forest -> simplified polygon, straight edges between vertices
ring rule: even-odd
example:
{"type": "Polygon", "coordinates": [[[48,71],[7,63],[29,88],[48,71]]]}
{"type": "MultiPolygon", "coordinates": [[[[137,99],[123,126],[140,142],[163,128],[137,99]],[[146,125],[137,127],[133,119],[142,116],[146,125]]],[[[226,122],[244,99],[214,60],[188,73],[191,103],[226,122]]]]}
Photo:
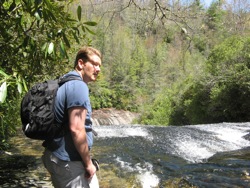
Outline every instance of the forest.
{"type": "Polygon", "coordinates": [[[177,125],[200,124],[224,122],[250,122],[250,2],[246,0],[214,0],[210,5],[206,5],[204,0],[74,0],[67,1],[59,0],[1,0],[0,5],[0,129],[0,150],[8,147],[8,139],[15,134],[17,129],[21,127],[20,114],[20,104],[22,97],[34,83],[56,78],[72,69],[75,56],[79,48],[85,45],[90,45],[100,50],[103,55],[102,71],[97,81],[89,86],[91,91],[90,95],[93,109],[112,108],[121,109],[139,113],[141,117],[133,123],[148,125],[177,125]]]}

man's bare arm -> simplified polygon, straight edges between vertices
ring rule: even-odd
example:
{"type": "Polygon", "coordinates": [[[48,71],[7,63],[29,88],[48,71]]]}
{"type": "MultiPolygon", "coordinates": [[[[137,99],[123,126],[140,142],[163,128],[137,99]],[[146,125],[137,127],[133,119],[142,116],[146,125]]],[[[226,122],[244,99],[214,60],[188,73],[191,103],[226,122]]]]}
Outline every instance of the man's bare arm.
{"type": "Polygon", "coordinates": [[[82,159],[85,165],[86,170],[89,176],[87,177],[90,178],[95,174],[96,170],[95,166],[92,163],[90,155],[88,146],[86,133],[85,126],[85,122],[87,111],[87,110],[81,107],[72,107],[74,108],[70,108],[68,112],[69,114],[69,126],[74,144],[82,159]]]}

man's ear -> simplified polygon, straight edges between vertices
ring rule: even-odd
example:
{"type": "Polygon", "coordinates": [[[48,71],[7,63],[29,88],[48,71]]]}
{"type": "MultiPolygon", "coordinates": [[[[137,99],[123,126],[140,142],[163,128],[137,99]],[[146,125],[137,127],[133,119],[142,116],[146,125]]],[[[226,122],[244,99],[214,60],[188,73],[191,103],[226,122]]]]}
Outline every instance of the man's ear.
{"type": "Polygon", "coordinates": [[[83,69],[85,62],[81,59],[79,59],[78,62],[78,67],[79,69],[83,69]]]}

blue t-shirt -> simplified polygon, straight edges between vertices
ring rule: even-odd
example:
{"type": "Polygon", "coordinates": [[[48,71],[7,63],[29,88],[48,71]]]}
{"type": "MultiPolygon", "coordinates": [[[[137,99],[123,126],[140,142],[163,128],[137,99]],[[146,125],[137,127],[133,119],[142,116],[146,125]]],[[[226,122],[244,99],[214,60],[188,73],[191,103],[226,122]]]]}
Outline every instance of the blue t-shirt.
{"type": "MultiPolygon", "coordinates": [[[[68,109],[74,107],[82,107],[87,109],[87,113],[86,117],[85,126],[86,130],[87,130],[92,128],[91,115],[92,111],[89,96],[89,90],[87,84],[81,80],[73,80],[65,83],[58,89],[56,98],[55,103],[55,117],[57,122],[61,124],[64,120],[65,122],[64,115],[67,115],[66,121],[63,125],[68,127],[68,109]]],[[[74,145],[71,134],[68,130],[65,136],[61,138],[54,139],[54,144],[57,144],[57,149],[53,151],[53,154],[62,160],[69,161],[80,161],[82,160],[79,154],[74,145]]],[[[93,137],[92,132],[87,132],[87,138],[89,149],[93,146],[93,137]]],[[[81,78],[79,74],[75,71],[71,71],[65,75],[66,77],[70,75],[75,75],[81,78]]]]}

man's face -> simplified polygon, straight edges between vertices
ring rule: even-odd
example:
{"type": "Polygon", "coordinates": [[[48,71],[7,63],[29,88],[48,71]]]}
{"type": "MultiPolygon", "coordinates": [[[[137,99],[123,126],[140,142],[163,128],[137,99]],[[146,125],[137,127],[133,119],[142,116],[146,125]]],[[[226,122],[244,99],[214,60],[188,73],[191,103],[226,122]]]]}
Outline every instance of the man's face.
{"type": "Polygon", "coordinates": [[[93,81],[95,81],[96,80],[98,75],[101,70],[100,68],[101,66],[101,60],[99,56],[95,55],[91,55],[87,61],[83,64],[83,81],[87,83],[93,81]]]}

